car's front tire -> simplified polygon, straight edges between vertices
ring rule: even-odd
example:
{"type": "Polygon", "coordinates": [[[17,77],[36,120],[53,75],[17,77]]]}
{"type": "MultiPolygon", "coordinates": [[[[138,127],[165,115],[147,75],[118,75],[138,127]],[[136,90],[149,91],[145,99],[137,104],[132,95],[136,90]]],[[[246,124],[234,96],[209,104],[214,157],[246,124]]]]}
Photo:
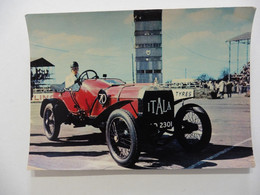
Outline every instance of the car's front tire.
{"type": "Polygon", "coordinates": [[[60,130],[60,123],[57,119],[57,117],[55,113],[54,108],[52,103],[48,103],[45,108],[43,114],[43,120],[44,132],[47,138],[52,141],[57,140],[60,130]]]}
{"type": "Polygon", "coordinates": [[[121,109],[117,109],[111,113],[108,119],[107,125],[106,128],[106,139],[109,150],[111,155],[116,162],[120,165],[124,167],[131,167],[135,164],[138,159],[140,153],[139,148],[137,131],[137,127],[135,121],[135,120],[131,113],[125,110],[121,109]]]}

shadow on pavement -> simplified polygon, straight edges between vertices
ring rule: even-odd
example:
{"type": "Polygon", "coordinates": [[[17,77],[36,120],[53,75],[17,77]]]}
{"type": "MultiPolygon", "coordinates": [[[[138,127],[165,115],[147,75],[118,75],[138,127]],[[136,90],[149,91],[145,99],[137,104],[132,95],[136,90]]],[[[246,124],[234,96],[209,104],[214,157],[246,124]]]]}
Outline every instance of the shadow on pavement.
{"type": "Polygon", "coordinates": [[[83,135],[78,135],[70,137],[62,137],[58,140],[56,141],[52,141],[40,143],[30,143],[30,146],[47,147],[65,147],[80,146],[99,145],[106,145],[104,135],[100,133],[95,133],[91,134],[83,135]]]}
{"type": "Polygon", "coordinates": [[[36,133],[32,134],[31,132],[30,136],[32,137],[39,136],[46,136],[43,134],[38,134],[36,133]]]}
{"type": "MultiPolygon", "coordinates": [[[[173,140],[172,142],[166,145],[158,147],[152,147],[145,150],[145,152],[142,152],[136,165],[133,169],[170,169],[187,168],[189,169],[192,165],[197,164],[193,168],[213,167],[217,166],[216,160],[227,160],[236,159],[252,156],[253,152],[251,147],[247,147],[227,145],[222,145],[210,144],[207,148],[202,151],[198,153],[188,153],[178,144],[177,140],[173,140]],[[215,160],[214,162],[209,162],[206,160],[215,160]],[[202,163],[196,164],[198,162],[202,163]]],[[[61,137],[60,140],[51,142],[52,141],[41,143],[31,143],[30,146],[45,147],[62,147],[85,146],[89,146],[106,145],[105,139],[103,134],[99,133],[94,133],[92,134],[82,135],[78,135],[70,137],[61,137]]],[[[43,155],[48,157],[52,157],[87,156],[97,156],[108,155],[108,151],[65,151],[60,152],[52,151],[53,149],[46,152],[31,151],[29,154],[32,155],[43,155]]]]}
{"type": "MultiPolygon", "coordinates": [[[[100,133],[92,133],[94,134],[82,135],[78,135],[70,137],[61,137],[59,140],[40,143],[30,143],[30,146],[45,147],[69,147],[78,146],[101,145],[105,145],[104,135],[100,133]]],[[[70,157],[77,156],[89,156],[94,157],[98,156],[107,155],[109,151],[68,151],[60,151],[62,152],[51,151],[54,149],[50,150],[46,152],[34,151],[29,152],[29,155],[43,155],[49,157],[67,157],[72,156],[70,157]]],[[[34,135],[37,136],[39,135],[34,135]]]]}
{"type": "Polygon", "coordinates": [[[205,161],[205,159],[214,160],[226,160],[237,159],[252,156],[253,152],[251,147],[234,146],[226,145],[218,145],[210,144],[207,148],[202,151],[198,153],[189,153],[185,151],[181,147],[176,141],[173,145],[171,142],[170,146],[166,146],[157,148],[153,151],[146,152],[141,154],[139,161],[134,168],[137,169],[145,169],[172,168],[175,166],[182,168],[188,168],[197,163],[199,164],[193,168],[213,167],[217,166],[217,162],[211,162],[205,161]]]}
{"type": "Polygon", "coordinates": [[[33,155],[43,155],[49,157],[60,157],[77,156],[88,156],[95,157],[104,155],[108,154],[108,151],[92,152],[94,151],[90,152],[74,151],[72,152],[31,152],[28,154],[33,155]]]}

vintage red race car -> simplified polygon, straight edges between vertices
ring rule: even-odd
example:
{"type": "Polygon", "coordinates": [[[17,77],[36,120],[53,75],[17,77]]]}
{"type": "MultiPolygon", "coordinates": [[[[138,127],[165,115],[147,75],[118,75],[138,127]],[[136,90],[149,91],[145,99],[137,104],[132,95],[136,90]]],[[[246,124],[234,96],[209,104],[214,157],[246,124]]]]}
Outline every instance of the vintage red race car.
{"type": "MultiPolygon", "coordinates": [[[[189,98],[174,98],[174,91],[170,88],[162,87],[157,84],[148,83],[138,84],[127,84],[120,79],[108,78],[104,75],[101,79],[94,70],[85,70],[79,77],[75,83],[69,88],[65,88],[64,83],[59,85],[52,85],[54,91],[52,99],[45,99],[41,104],[40,114],[43,119],[44,130],[46,137],[50,140],[54,140],[58,139],[61,124],[72,124],[76,127],[83,127],[87,125],[91,125],[100,129],[105,134],[108,147],[111,155],[118,164],[125,167],[131,167],[137,162],[140,154],[145,144],[156,144],[166,133],[170,139],[176,138],[185,149],[191,151],[199,151],[207,146],[211,137],[211,122],[205,110],[199,106],[194,104],[188,104],[184,105],[178,110],[176,114],[174,109],[175,105],[189,98]]],[[[179,96],[183,92],[178,92],[179,96]]]]}

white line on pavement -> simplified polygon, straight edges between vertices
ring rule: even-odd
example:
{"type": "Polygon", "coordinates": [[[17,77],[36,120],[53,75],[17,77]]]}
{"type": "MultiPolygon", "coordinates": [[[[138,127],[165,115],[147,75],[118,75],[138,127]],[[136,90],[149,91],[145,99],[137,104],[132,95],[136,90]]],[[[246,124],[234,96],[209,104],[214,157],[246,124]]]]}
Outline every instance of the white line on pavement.
{"type": "Polygon", "coordinates": [[[225,153],[226,153],[231,150],[235,147],[240,145],[251,140],[251,138],[249,138],[245,140],[236,144],[231,147],[225,149],[207,158],[192,165],[186,168],[187,169],[192,169],[197,167],[205,163],[206,163],[207,160],[212,160],[225,153]]]}

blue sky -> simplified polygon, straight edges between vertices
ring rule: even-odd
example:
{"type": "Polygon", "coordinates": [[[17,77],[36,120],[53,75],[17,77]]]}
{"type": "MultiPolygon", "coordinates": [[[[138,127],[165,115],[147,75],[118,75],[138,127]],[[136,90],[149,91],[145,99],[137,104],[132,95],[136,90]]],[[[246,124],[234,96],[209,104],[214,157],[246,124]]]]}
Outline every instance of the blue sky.
{"type": "MultiPolygon", "coordinates": [[[[26,15],[30,44],[31,60],[43,57],[55,65],[56,82],[61,83],[69,72],[72,61],[77,61],[80,66],[80,72],[86,69],[94,69],[101,75],[105,73],[110,77],[117,77],[130,82],[132,78],[131,66],[132,68],[132,52],[134,55],[134,30],[133,11],[120,11],[116,12],[99,12],[77,13],[43,14],[26,15]]],[[[187,9],[163,10],[162,19],[163,78],[164,82],[171,79],[180,78],[184,78],[186,69],[188,78],[197,78],[200,74],[205,73],[213,77],[218,78],[224,68],[228,68],[228,45],[225,41],[240,34],[251,31],[254,14],[254,8],[210,8],[206,9],[187,9]]],[[[239,66],[242,67],[246,62],[246,46],[241,44],[240,51],[239,66]]],[[[237,64],[236,55],[236,45],[232,46],[232,57],[231,72],[236,71],[237,64]]]]}

